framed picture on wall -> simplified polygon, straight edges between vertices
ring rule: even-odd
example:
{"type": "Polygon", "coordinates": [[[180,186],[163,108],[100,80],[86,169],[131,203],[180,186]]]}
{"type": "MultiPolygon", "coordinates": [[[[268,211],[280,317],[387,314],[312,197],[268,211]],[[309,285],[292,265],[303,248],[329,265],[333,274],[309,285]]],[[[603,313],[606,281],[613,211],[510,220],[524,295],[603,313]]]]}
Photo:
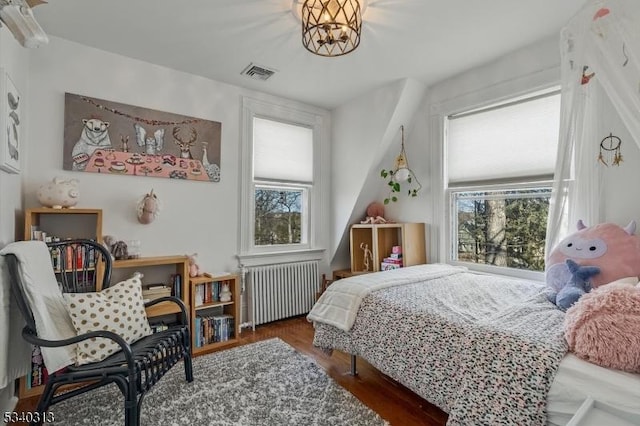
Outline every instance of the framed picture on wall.
{"type": "Polygon", "coordinates": [[[65,106],[63,169],[67,170],[98,173],[105,175],[122,175],[165,178],[206,182],[220,182],[221,123],[194,117],[70,93],[65,93],[65,106]]]}
{"type": "Polygon", "coordinates": [[[0,68],[0,93],[1,97],[0,110],[0,169],[10,173],[20,173],[20,153],[21,141],[22,99],[15,85],[4,68],[0,68]]]}

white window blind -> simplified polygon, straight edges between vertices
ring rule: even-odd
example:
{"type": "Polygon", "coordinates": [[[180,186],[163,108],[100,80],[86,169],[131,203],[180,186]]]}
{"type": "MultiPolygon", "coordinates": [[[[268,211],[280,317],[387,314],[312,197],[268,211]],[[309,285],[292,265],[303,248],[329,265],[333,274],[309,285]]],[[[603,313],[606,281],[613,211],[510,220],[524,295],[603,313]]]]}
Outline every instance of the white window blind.
{"type": "Polygon", "coordinates": [[[504,179],[549,175],[553,174],[556,162],[560,114],[560,95],[556,93],[485,109],[449,117],[448,122],[448,178],[450,183],[504,179]]]}
{"type": "Polygon", "coordinates": [[[253,121],[253,177],[257,180],[273,180],[306,183],[313,183],[313,132],[311,128],[255,117],[253,121]]]}

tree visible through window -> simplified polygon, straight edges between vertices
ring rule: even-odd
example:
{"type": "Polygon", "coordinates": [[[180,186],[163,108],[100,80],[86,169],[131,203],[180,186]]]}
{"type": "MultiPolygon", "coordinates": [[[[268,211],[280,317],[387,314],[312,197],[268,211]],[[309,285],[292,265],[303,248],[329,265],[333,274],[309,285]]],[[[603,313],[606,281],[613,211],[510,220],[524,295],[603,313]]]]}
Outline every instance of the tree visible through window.
{"type": "Polygon", "coordinates": [[[457,250],[454,255],[459,261],[537,271],[544,271],[544,252],[549,201],[551,191],[548,187],[523,190],[507,190],[460,192],[452,192],[453,205],[457,214],[457,230],[454,234],[457,250]]]}
{"type": "Polygon", "coordinates": [[[254,233],[256,246],[290,244],[298,244],[302,242],[302,234],[301,230],[302,218],[303,190],[278,189],[266,188],[255,188],[255,224],[254,233]]]}

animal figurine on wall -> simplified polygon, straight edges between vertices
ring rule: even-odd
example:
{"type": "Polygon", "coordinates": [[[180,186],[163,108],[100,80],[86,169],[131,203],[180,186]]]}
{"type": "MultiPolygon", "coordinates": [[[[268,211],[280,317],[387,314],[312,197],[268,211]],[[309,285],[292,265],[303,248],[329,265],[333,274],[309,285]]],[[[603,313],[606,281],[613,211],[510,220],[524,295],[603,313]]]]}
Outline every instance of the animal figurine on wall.
{"type": "Polygon", "coordinates": [[[145,147],[146,154],[151,155],[156,155],[160,153],[164,146],[164,137],[165,129],[159,129],[154,132],[152,137],[147,137],[147,132],[142,126],[137,123],[134,123],[134,127],[135,131],[137,144],[141,147],[145,147]]]}
{"type": "Polygon", "coordinates": [[[77,171],[81,171],[85,169],[92,154],[98,149],[111,149],[112,146],[108,131],[110,123],[96,118],[82,119],[83,126],[80,138],[73,147],[71,156],[73,161],[72,170],[77,171]]]}
{"type": "Polygon", "coordinates": [[[612,223],[604,223],[588,227],[580,220],[577,225],[578,231],[570,235],[560,242],[551,252],[547,260],[547,264],[545,273],[546,283],[550,291],[550,299],[555,303],[558,294],[568,285],[572,287],[580,286],[577,281],[581,279],[585,281],[583,289],[586,293],[589,284],[593,289],[627,277],[636,277],[640,275],[640,238],[635,234],[636,224],[633,220],[624,228],[612,223]],[[586,270],[581,272],[576,276],[577,271],[568,260],[572,261],[577,267],[595,267],[599,269],[598,274],[591,270],[585,275],[586,270]]]}
{"type": "Polygon", "coordinates": [[[137,216],[139,223],[144,224],[149,224],[153,222],[158,216],[160,211],[160,203],[157,196],[152,189],[149,193],[145,194],[137,203],[137,216]]]}

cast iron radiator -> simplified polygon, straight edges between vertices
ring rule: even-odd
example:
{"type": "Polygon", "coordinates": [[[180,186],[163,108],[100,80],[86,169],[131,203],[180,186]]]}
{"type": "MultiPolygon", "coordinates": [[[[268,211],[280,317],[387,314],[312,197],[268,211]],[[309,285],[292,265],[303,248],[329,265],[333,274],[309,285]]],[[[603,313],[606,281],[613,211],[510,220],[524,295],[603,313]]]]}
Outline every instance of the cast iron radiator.
{"type": "Polygon", "coordinates": [[[319,261],[305,261],[253,267],[249,269],[250,310],[253,329],[257,325],[307,313],[311,310],[315,300],[316,292],[320,289],[319,261]]]}

